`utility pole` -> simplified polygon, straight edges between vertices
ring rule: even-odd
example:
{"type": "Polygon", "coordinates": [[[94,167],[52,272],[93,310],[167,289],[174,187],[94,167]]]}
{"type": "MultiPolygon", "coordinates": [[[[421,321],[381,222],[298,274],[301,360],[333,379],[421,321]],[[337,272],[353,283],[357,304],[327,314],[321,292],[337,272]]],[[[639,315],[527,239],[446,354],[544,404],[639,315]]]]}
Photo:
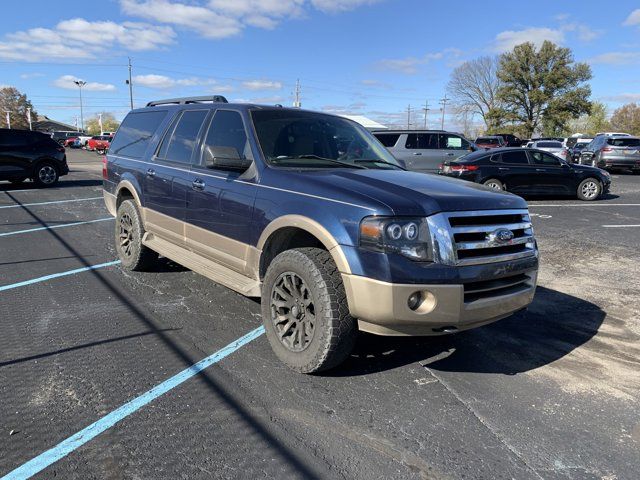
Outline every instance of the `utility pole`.
{"type": "Polygon", "coordinates": [[[78,115],[74,116],[74,124],[76,127],[76,129],[79,133],[79,129],[78,116],[76,116],[78,115]]]}
{"type": "Polygon", "coordinates": [[[29,125],[29,130],[32,130],[32,125],[31,112],[31,108],[29,107],[27,107],[26,111],[28,123],[29,125]]]}
{"type": "Polygon", "coordinates": [[[10,115],[10,111],[9,110],[5,110],[6,114],[6,122],[9,130],[10,129],[11,129],[10,115]]]}
{"type": "Polygon", "coordinates": [[[444,121],[446,105],[449,100],[447,97],[446,93],[445,96],[445,97],[440,100],[440,102],[442,106],[442,111],[441,126],[441,130],[444,130],[444,121]]]}
{"type": "Polygon", "coordinates": [[[99,124],[100,134],[101,136],[103,133],[102,114],[103,113],[98,113],[98,120],[99,124]]]}
{"type": "Polygon", "coordinates": [[[298,78],[296,82],[295,93],[294,92],[295,97],[293,107],[296,108],[301,108],[301,91],[300,82],[298,78]]]}
{"type": "Polygon", "coordinates": [[[426,130],[428,126],[428,120],[427,122],[429,108],[429,104],[428,99],[425,103],[425,107],[422,109],[424,112],[424,129],[426,130]]]}
{"type": "Polygon", "coordinates": [[[407,108],[407,129],[410,129],[411,121],[410,122],[411,110],[411,105],[409,104],[407,108]]]}
{"type": "Polygon", "coordinates": [[[132,58],[128,57],[128,71],[129,77],[127,83],[129,87],[130,99],[130,107],[133,111],[134,106],[133,105],[133,100],[132,79],[132,68],[131,59],[132,58]]]}
{"type": "Polygon", "coordinates": [[[74,80],[74,83],[79,87],[80,101],[80,110],[81,130],[84,132],[83,108],[82,91],[82,87],[86,85],[87,82],[82,80],[74,80]]]}

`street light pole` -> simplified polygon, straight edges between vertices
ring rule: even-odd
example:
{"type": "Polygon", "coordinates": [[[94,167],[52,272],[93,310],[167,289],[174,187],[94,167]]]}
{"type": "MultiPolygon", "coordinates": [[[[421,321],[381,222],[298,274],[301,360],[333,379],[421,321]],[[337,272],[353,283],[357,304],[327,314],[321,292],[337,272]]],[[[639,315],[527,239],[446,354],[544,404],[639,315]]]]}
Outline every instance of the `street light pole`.
{"type": "Polygon", "coordinates": [[[87,82],[82,80],[74,80],[74,83],[79,87],[80,103],[80,113],[81,125],[81,129],[84,133],[83,109],[82,90],[82,87],[86,85],[87,82]]]}
{"type": "Polygon", "coordinates": [[[28,123],[29,125],[29,130],[32,130],[32,125],[31,112],[31,108],[28,107],[26,110],[28,123]]]}
{"type": "Polygon", "coordinates": [[[9,110],[5,110],[6,114],[6,120],[8,128],[9,129],[11,129],[10,116],[10,112],[9,110]]]}

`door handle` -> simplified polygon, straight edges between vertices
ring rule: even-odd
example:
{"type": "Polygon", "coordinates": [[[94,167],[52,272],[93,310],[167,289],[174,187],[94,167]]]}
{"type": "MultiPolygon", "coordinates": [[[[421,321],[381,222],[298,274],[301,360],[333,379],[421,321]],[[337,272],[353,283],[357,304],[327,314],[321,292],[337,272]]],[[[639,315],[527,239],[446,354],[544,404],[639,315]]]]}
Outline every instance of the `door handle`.
{"type": "Polygon", "coordinates": [[[538,172],[546,172],[546,169],[536,168],[535,170],[538,172]]]}
{"type": "Polygon", "coordinates": [[[205,184],[202,180],[198,179],[197,179],[192,182],[192,188],[199,191],[204,190],[205,186],[205,184]]]}
{"type": "Polygon", "coordinates": [[[156,174],[155,170],[150,168],[149,168],[146,173],[147,177],[152,178],[154,178],[156,174]]]}
{"type": "Polygon", "coordinates": [[[509,168],[505,167],[499,167],[499,171],[506,171],[510,170],[509,168]]]}
{"type": "Polygon", "coordinates": [[[454,153],[448,153],[445,155],[450,156],[454,156],[454,153]]]}
{"type": "Polygon", "coordinates": [[[414,152],[413,155],[415,156],[419,156],[423,154],[420,152],[414,152]]]}

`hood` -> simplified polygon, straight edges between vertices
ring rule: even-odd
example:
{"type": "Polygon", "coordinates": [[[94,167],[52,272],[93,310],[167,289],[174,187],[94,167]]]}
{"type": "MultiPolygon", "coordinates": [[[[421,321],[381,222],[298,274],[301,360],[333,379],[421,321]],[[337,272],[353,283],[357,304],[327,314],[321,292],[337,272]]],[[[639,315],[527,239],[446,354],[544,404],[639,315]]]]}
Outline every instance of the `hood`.
{"type": "Polygon", "coordinates": [[[277,176],[284,188],[294,189],[315,195],[337,199],[380,210],[391,210],[392,214],[424,216],[444,211],[507,209],[520,209],[527,208],[527,204],[521,197],[505,192],[497,192],[481,185],[466,181],[437,175],[397,170],[367,169],[358,170],[344,169],[333,169],[324,171],[279,171],[277,176]]]}
{"type": "Polygon", "coordinates": [[[589,171],[602,174],[602,170],[600,168],[586,165],[576,164],[570,164],[571,168],[577,171],[585,172],[589,172],[589,171]]]}

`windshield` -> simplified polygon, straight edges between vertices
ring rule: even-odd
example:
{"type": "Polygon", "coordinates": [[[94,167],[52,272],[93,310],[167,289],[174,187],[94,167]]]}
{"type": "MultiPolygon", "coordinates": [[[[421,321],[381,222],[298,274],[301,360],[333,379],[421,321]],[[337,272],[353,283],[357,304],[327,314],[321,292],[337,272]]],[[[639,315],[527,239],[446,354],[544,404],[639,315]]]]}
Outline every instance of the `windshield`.
{"type": "Polygon", "coordinates": [[[252,110],[251,114],[259,143],[266,160],[269,164],[281,166],[319,168],[369,168],[390,169],[401,168],[393,156],[363,127],[354,122],[335,116],[312,112],[284,109],[252,110]]]}
{"type": "Polygon", "coordinates": [[[545,141],[547,142],[539,142],[535,145],[539,148],[562,148],[562,144],[559,142],[545,141]]]}
{"type": "Polygon", "coordinates": [[[498,145],[499,143],[499,139],[497,138],[485,137],[481,137],[477,139],[475,143],[480,144],[498,145]]]}
{"type": "Polygon", "coordinates": [[[635,147],[640,146],[640,139],[636,138],[627,137],[625,138],[609,138],[607,141],[608,144],[613,146],[628,147],[635,147]]]}

